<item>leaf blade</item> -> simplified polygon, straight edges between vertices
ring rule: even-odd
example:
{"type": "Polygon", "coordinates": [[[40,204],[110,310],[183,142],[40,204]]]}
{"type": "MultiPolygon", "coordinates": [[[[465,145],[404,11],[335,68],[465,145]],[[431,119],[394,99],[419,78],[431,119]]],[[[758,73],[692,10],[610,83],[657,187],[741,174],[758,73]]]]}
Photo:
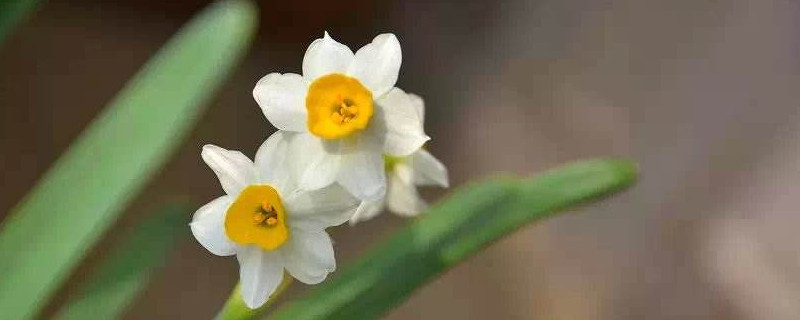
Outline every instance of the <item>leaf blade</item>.
{"type": "Polygon", "coordinates": [[[254,29],[256,16],[253,4],[243,0],[228,0],[211,6],[196,17],[165,45],[126,86],[43,177],[0,226],[0,308],[7,317],[15,319],[30,319],[77,263],[86,251],[117,217],[121,210],[144,185],[157,169],[163,165],[195,122],[207,101],[245,51],[254,29]],[[42,230],[42,224],[59,227],[42,230]],[[59,214],[52,214],[56,208],[59,214]]]}
{"type": "Polygon", "coordinates": [[[563,209],[597,199],[625,189],[635,182],[638,170],[634,164],[624,160],[606,159],[573,163],[547,172],[531,179],[519,180],[510,178],[494,180],[462,189],[441,204],[436,206],[425,216],[375,248],[350,267],[316,289],[306,298],[289,304],[269,318],[273,320],[360,319],[374,319],[384,315],[395,306],[401,303],[416,289],[438,275],[523,225],[549,217],[563,209]]]}
{"type": "Polygon", "coordinates": [[[14,27],[32,11],[37,7],[39,0],[7,0],[0,3],[0,44],[2,44],[5,39],[14,27]]]}
{"type": "Polygon", "coordinates": [[[104,319],[116,319],[130,302],[147,284],[150,273],[156,268],[162,265],[178,238],[188,237],[189,233],[186,227],[186,218],[191,210],[186,206],[173,204],[157,210],[154,215],[136,226],[131,234],[114,247],[111,253],[91,276],[91,280],[78,289],[79,295],[61,309],[54,319],[59,320],[104,319]]]}

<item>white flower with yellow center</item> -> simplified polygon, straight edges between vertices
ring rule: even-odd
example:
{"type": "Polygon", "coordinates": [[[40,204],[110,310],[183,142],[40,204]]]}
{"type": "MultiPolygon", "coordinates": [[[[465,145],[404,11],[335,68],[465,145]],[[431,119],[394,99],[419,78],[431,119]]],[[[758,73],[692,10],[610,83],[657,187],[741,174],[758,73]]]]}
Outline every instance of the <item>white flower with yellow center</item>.
{"type": "Polygon", "coordinates": [[[404,157],[419,149],[429,138],[423,131],[421,119],[407,94],[395,87],[401,63],[401,48],[394,34],[381,34],[354,54],[348,47],[337,42],[326,33],[323,38],[315,40],[306,51],[302,67],[303,75],[273,73],[261,78],[254,90],[254,96],[269,121],[280,130],[292,132],[290,152],[293,156],[294,171],[302,188],[314,190],[337,182],[361,200],[374,201],[384,197],[386,190],[383,155],[404,157]]]}
{"type": "MultiPolygon", "coordinates": [[[[447,169],[443,164],[426,150],[421,148],[410,155],[402,157],[385,156],[385,169],[388,179],[388,186],[386,197],[375,201],[364,201],[350,220],[352,224],[358,222],[368,220],[376,216],[387,208],[391,211],[401,216],[410,217],[418,215],[427,208],[426,202],[422,199],[417,191],[417,186],[438,186],[446,188],[449,184],[447,169]]],[[[424,122],[424,102],[420,97],[413,94],[408,94],[411,102],[424,122]]]]}
{"type": "Polygon", "coordinates": [[[249,308],[256,308],[264,304],[282,281],[284,270],[293,277],[306,284],[316,284],[324,280],[329,273],[334,271],[336,264],[331,240],[325,230],[328,227],[342,224],[350,218],[359,202],[345,190],[337,185],[308,192],[297,188],[286,167],[291,160],[286,154],[287,145],[282,133],[278,132],[265,141],[256,154],[255,163],[240,152],[227,150],[213,145],[204,146],[201,154],[203,159],[215,173],[227,195],[217,198],[199,209],[195,214],[190,226],[195,237],[205,248],[215,255],[224,256],[236,255],[240,265],[240,280],[242,297],[249,308]]]}

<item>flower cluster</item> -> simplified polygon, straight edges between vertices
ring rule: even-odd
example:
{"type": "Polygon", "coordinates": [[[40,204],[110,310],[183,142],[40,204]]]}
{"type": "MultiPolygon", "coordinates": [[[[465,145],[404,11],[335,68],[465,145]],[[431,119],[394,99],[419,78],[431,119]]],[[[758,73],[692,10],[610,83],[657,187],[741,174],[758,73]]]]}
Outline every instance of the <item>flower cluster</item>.
{"type": "Polygon", "coordinates": [[[241,294],[246,304],[253,309],[263,305],[281,282],[285,273],[306,284],[318,284],[336,268],[333,246],[325,228],[371,219],[385,208],[403,216],[415,216],[425,209],[425,204],[417,192],[416,186],[433,185],[448,187],[447,168],[422,147],[430,139],[423,130],[424,104],[421,98],[395,87],[402,59],[399,41],[393,34],[382,34],[354,53],[325,33],[323,37],[312,42],[303,57],[302,75],[271,73],[259,80],[253,92],[254,97],[269,122],[279,129],[258,148],[254,162],[240,152],[209,145],[203,146],[202,158],[217,176],[226,194],[201,207],[195,214],[190,226],[195,237],[211,253],[221,256],[236,255],[240,265],[241,294]]]}

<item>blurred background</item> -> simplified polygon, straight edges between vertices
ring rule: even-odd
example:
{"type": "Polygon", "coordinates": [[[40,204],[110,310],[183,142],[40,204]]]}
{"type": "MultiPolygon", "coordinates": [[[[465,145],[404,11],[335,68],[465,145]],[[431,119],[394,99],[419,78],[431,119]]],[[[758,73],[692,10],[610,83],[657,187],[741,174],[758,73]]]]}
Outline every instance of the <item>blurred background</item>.
{"type": "MultiPolygon", "coordinates": [[[[299,72],[306,45],[326,31],[355,50],[383,31],[398,34],[404,52],[399,86],[426,98],[426,130],[433,139],[428,148],[449,166],[453,186],[506,171],[526,175],[572,160],[596,156],[627,156],[641,163],[642,180],[633,190],[607,201],[517,232],[428,285],[389,315],[394,319],[800,319],[800,160],[800,2],[788,0],[630,0],[384,1],[260,1],[261,25],[251,52],[216,97],[190,138],[66,284],[42,318],[47,318],[106,254],[121,232],[159,204],[180,198],[198,207],[220,194],[219,182],[198,157],[202,144],[213,143],[251,155],[274,129],[265,120],[250,93],[257,79],[270,72],[299,72]]],[[[0,218],[5,215],[144,62],[186,21],[209,1],[121,1],[47,1],[0,47],[0,218]]],[[[236,260],[211,255],[187,235],[126,314],[125,319],[208,319],[219,309],[238,277],[236,260]]],[[[344,226],[333,230],[340,267],[406,222],[390,214],[355,227],[344,226]]],[[[284,299],[301,295],[309,288],[297,283],[284,299]]],[[[432,201],[448,191],[430,190],[426,194],[432,201]]]]}

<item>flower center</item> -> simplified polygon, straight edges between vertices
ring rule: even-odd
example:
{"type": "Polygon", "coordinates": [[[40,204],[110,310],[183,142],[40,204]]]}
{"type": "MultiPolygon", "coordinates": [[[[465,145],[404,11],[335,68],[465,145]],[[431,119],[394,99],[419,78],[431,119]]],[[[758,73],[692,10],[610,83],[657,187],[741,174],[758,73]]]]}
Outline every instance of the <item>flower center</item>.
{"type": "Polygon", "coordinates": [[[267,185],[252,185],[245,188],[227,210],[225,220],[225,230],[231,241],[241,245],[255,244],[266,250],[275,250],[285,243],[289,237],[289,232],[286,222],[287,216],[279,194],[275,189],[267,185]]]}
{"type": "Polygon", "coordinates": [[[329,74],[319,78],[310,84],[306,99],[306,106],[308,113],[308,125],[310,133],[325,139],[337,139],[347,137],[366,128],[373,114],[373,104],[372,93],[361,84],[357,79],[340,74],[329,74]]]}

